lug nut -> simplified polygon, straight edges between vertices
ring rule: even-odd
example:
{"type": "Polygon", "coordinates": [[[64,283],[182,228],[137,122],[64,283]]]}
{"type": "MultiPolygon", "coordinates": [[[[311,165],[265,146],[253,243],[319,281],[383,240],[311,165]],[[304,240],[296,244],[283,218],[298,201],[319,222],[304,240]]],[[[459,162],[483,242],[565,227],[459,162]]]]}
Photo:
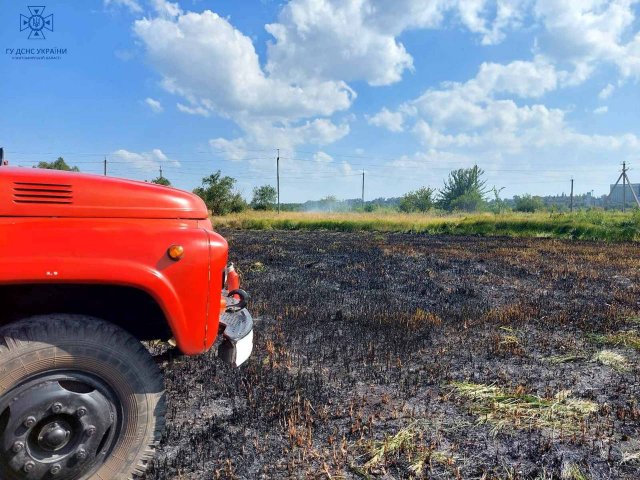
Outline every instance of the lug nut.
{"type": "Polygon", "coordinates": [[[55,464],[50,468],[50,472],[53,476],[54,475],[58,474],[61,470],[61,466],[59,464],[55,464]]]}
{"type": "Polygon", "coordinates": [[[28,416],[23,423],[25,427],[29,428],[33,427],[36,423],[37,421],[35,417],[31,416],[28,416]]]}
{"type": "Polygon", "coordinates": [[[54,413],[59,413],[61,412],[63,407],[61,403],[57,402],[53,404],[51,408],[54,413]]]}
{"type": "Polygon", "coordinates": [[[77,453],[77,456],[78,460],[83,461],[86,459],[87,455],[86,451],[83,449],[79,449],[77,453]]]}
{"type": "Polygon", "coordinates": [[[93,436],[96,432],[96,427],[91,425],[86,429],[86,433],[89,437],[93,436]]]}
{"type": "Polygon", "coordinates": [[[24,447],[24,443],[20,441],[16,441],[13,445],[12,447],[12,451],[15,453],[17,453],[21,451],[24,447]]]}
{"type": "Polygon", "coordinates": [[[87,413],[87,411],[85,407],[80,407],[76,412],[76,413],[78,417],[82,417],[86,415],[87,413]]]}
{"type": "Polygon", "coordinates": [[[26,462],[23,468],[23,469],[25,472],[29,472],[33,470],[34,467],[35,469],[35,464],[33,461],[29,461],[27,462],[26,462]]]}

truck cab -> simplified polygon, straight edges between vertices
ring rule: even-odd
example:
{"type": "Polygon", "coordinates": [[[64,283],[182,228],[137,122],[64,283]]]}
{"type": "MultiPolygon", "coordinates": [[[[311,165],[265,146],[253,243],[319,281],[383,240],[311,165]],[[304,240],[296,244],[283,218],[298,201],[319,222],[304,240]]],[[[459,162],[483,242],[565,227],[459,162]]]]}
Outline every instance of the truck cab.
{"type": "Polygon", "coordinates": [[[219,357],[238,367],[250,357],[253,344],[253,321],[246,307],[248,295],[240,289],[237,273],[228,263],[228,242],[213,229],[205,203],[198,197],[182,190],[148,183],[70,172],[0,166],[0,303],[3,307],[0,319],[0,479],[82,478],[129,479],[143,472],[159,438],[165,407],[164,385],[158,368],[141,341],[168,340],[186,355],[201,354],[216,346],[219,357]]]}

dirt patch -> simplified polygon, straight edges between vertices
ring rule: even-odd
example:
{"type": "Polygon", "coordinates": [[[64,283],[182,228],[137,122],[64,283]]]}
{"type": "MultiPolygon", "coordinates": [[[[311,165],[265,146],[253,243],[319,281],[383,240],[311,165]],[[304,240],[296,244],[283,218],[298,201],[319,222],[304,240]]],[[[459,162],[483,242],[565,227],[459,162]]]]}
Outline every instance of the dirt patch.
{"type": "Polygon", "coordinates": [[[640,250],[636,244],[611,244],[535,239],[481,238],[372,233],[224,231],[245,287],[253,296],[252,311],[257,318],[255,354],[239,371],[222,364],[212,354],[179,360],[165,366],[169,396],[168,429],[146,479],[259,478],[592,478],[639,478],[640,466],[640,354],[631,341],[640,329],[640,250]],[[605,346],[625,360],[618,364],[602,353],[605,346]]]}

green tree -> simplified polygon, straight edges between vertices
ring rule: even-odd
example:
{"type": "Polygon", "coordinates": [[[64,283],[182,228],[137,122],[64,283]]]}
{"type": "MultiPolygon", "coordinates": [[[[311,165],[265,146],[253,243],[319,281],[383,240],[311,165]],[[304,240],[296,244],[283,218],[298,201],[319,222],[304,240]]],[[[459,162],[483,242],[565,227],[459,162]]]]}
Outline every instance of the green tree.
{"type": "Polygon", "coordinates": [[[544,209],[544,204],[542,199],[537,196],[533,196],[529,194],[524,194],[523,196],[514,196],[515,203],[514,210],[520,212],[527,212],[532,213],[536,211],[544,209]]]}
{"type": "Polygon", "coordinates": [[[400,200],[399,207],[400,211],[405,212],[426,212],[434,207],[433,195],[435,190],[428,187],[422,187],[420,189],[406,193],[400,200]]]}
{"type": "Polygon", "coordinates": [[[54,162],[48,162],[42,161],[38,163],[37,168],[58,170],[67,171],[80,172],[79,168],[76,166],[71,167],[64,161],[63,157],[59,157],[54,162]]]}
{"type": "Polygon", "coordinates": [[[492,194],[493,192],[494,197],[489,203],[489,210],[494,213],[499,214],[504,212],[509,209],[507,201],[501,198],[500,197],[500,193],[505,187],[498,188],[494,186],[491,190],[492,194]]]}
{"type": "Polygon", "coordinates": [[[482,179],[484,171],[477,166],[467,169],[460,169],[450,172],[449,176],[440,192],[440,199],[438,203],[443,209],[450,210],[476,211],[481,209],[486,202],[485,198],[487,191],[485,187],[486,181],[482,179]]]}
{"type": "Polygon", "coordinates": [[[193,193],[201,197],[211,212],[215,215],[222,215],[232,213],[240,212],[247,208],[247,204],[238,192],[234,192],[233,188],[236,181],[233,177],[223,176],[219,170],[216,173],[202,179],[202,186],[195,188],[193,193]]]}
{"type": "Polygon", "coordinates": [[[277,190],[273,186],[269,185],[265,185],[258,187],[253,188],[253,198],[251,202],[251,207],[256,210],[272,210],[277,201],[277,190]]]}
{"type": "Polygon", "coordinates": [[[171,182],[166,178],[164,176],[160,176],[156,178],[151,180],[151,183],[153,183],[165,186],[171,186],[171,182]]]}

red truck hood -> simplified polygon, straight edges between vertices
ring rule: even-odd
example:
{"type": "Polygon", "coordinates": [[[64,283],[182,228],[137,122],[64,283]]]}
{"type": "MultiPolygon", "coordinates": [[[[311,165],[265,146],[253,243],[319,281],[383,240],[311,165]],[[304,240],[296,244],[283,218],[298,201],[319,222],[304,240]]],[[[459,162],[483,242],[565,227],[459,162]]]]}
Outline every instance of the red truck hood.
{"type": "Polygon", "coordinates": [[[155,184],[80,173],[30,168],[0,167],[0,216],[57,217],[124,218],[208,219],[208,212],[204,203],[199,197],[188,192],[155,184]]]}

